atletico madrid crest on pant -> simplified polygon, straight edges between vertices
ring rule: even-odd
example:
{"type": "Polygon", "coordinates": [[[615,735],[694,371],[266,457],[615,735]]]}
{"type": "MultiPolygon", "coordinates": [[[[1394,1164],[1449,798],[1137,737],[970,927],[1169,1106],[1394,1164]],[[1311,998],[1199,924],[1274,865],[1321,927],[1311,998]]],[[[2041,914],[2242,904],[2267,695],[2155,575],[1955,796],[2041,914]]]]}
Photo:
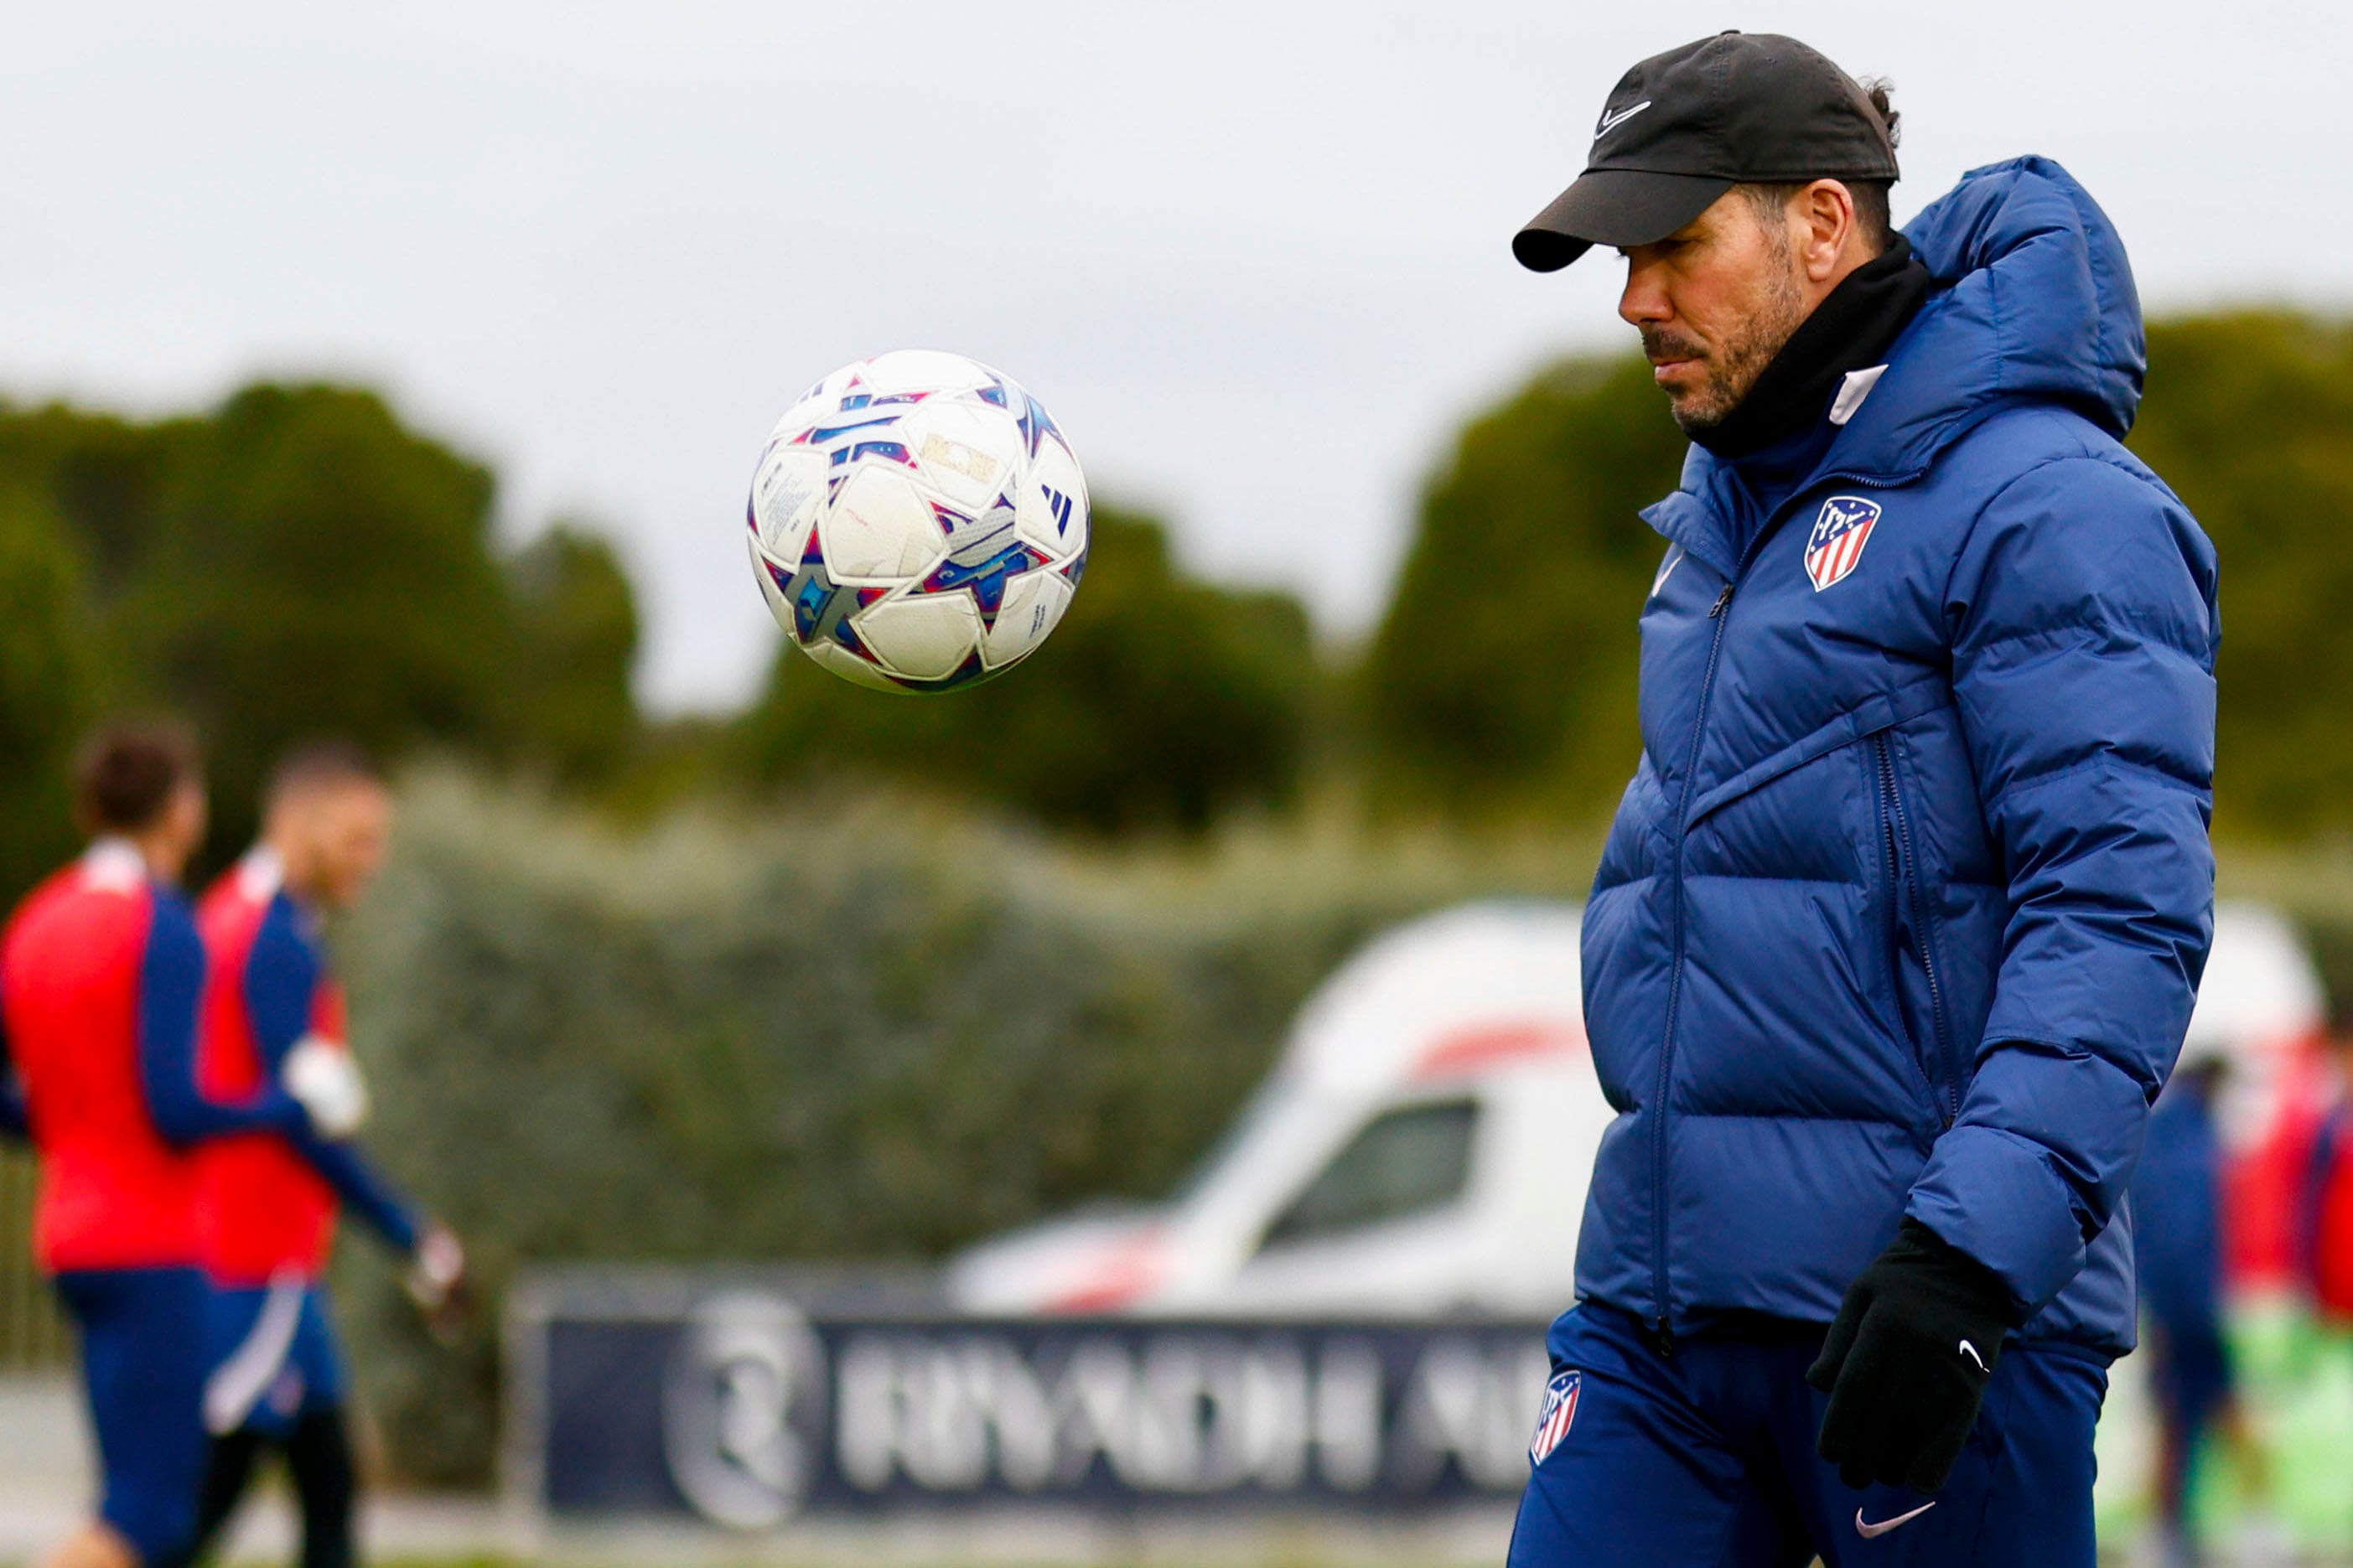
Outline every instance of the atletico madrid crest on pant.
{"type": "Polygon", "coordinates": [[[1573,1423],[1579,1399],[1582,1373],[1577,1370],[1567,1370],[1555,1374],[1549,1383],[1529,1451],[1531,1466],[1540,1466],[1566,1437],[1573,1423]]]}
{"type": "Polygon", "coordinates": [[[1854,570],[1883,511],[1878,502],[1853,496],[1831,496],[1824,501],[1806,546],[1805,566],[1815,591],[1819,592],[1844,579],[1854,570]]]}

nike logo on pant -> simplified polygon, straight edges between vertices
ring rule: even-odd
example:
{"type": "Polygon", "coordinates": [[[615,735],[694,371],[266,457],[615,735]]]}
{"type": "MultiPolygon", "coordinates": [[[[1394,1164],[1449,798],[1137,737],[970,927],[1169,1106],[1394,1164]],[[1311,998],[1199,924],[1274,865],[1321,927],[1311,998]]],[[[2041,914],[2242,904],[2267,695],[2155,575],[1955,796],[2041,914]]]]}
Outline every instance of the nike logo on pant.
{"type": "Polygon", "coordinates": [[[1859,1507],[1855,1516],[1855,1529],[1863,1539],[1874,1539],[1896,1529],[1936,1506],[1933,1500],[1903,1514],[1880,1521],[1867,1521],[1859,1507]]]}

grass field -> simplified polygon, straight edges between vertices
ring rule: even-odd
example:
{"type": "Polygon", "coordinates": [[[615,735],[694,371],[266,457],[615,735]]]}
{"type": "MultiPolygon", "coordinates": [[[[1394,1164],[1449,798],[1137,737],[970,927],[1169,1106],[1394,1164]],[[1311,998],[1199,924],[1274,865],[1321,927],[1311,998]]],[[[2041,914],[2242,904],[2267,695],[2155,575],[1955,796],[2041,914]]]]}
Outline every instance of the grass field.
{"type": "MultiPolygon", "coordinates": [[[[2261,1449],[2263,1474],[2252,1474],[2219,1446],[2203,1454],[2193,1499],[2194,1510],[2211,1540],[2227,1541],[2250,1517],[2263,1517],[2304,1551],[2353,1559],[2353,1334],[2324,1332],[2294,1310],[2274,1305],[2234,1313],[2232,1335],[2245,1415],[2261,1449]]],[[[2151,1429],[2141,1388],[2142,1369],[2128,1359],[2117,1367],[2101,1434],[2100,1521],[2103,1540],[2129,1540],[2144,1516],[2151,1429]]]]}

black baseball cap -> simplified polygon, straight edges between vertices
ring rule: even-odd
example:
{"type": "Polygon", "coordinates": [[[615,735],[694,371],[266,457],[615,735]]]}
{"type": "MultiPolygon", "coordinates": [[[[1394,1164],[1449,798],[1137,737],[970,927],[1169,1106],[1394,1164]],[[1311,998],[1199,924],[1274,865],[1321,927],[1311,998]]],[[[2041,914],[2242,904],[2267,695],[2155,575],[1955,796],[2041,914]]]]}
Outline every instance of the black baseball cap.
{"type": "Polygon", "coordinates": [[[1585,170],[1575,182],[1514,237],[1514,254],[1525,268],[1546,272],[1565,268],[1595,244],[1620,247],[1656,243],[1688,224],[1736,184],[1792,184],[1821,179],[1894,182],[1899,174],[1890,131],[1862,86],[1820,53],[1787,36],[1727,32],[1644,59],[1622,76],[1602,109],[1585,170]]]}

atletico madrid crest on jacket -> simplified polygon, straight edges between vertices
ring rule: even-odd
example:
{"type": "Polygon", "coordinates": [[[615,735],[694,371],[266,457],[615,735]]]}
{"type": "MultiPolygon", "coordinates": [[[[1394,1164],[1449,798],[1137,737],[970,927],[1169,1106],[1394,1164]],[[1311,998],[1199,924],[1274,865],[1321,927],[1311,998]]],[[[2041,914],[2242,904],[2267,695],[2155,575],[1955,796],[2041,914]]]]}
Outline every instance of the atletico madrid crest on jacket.
{"type": "Polygon", "coordinates": [[[1567,1436],[1575,1417],[1581,1390],[1581,1372],[1573,1369],[1557,1373],[1549,1382],[1528,1453],[1532,1466],[1540,1466],[1567,1436]]]}
{"type": "Polygon", "coordinates": [[[1805,566],[1815,591],[1820,592],[1845,578],[1854,570],[1883,511],[1876,501],[1852,496],[1831,496],[1824,501],[1807,543],[1805,566]]]}

